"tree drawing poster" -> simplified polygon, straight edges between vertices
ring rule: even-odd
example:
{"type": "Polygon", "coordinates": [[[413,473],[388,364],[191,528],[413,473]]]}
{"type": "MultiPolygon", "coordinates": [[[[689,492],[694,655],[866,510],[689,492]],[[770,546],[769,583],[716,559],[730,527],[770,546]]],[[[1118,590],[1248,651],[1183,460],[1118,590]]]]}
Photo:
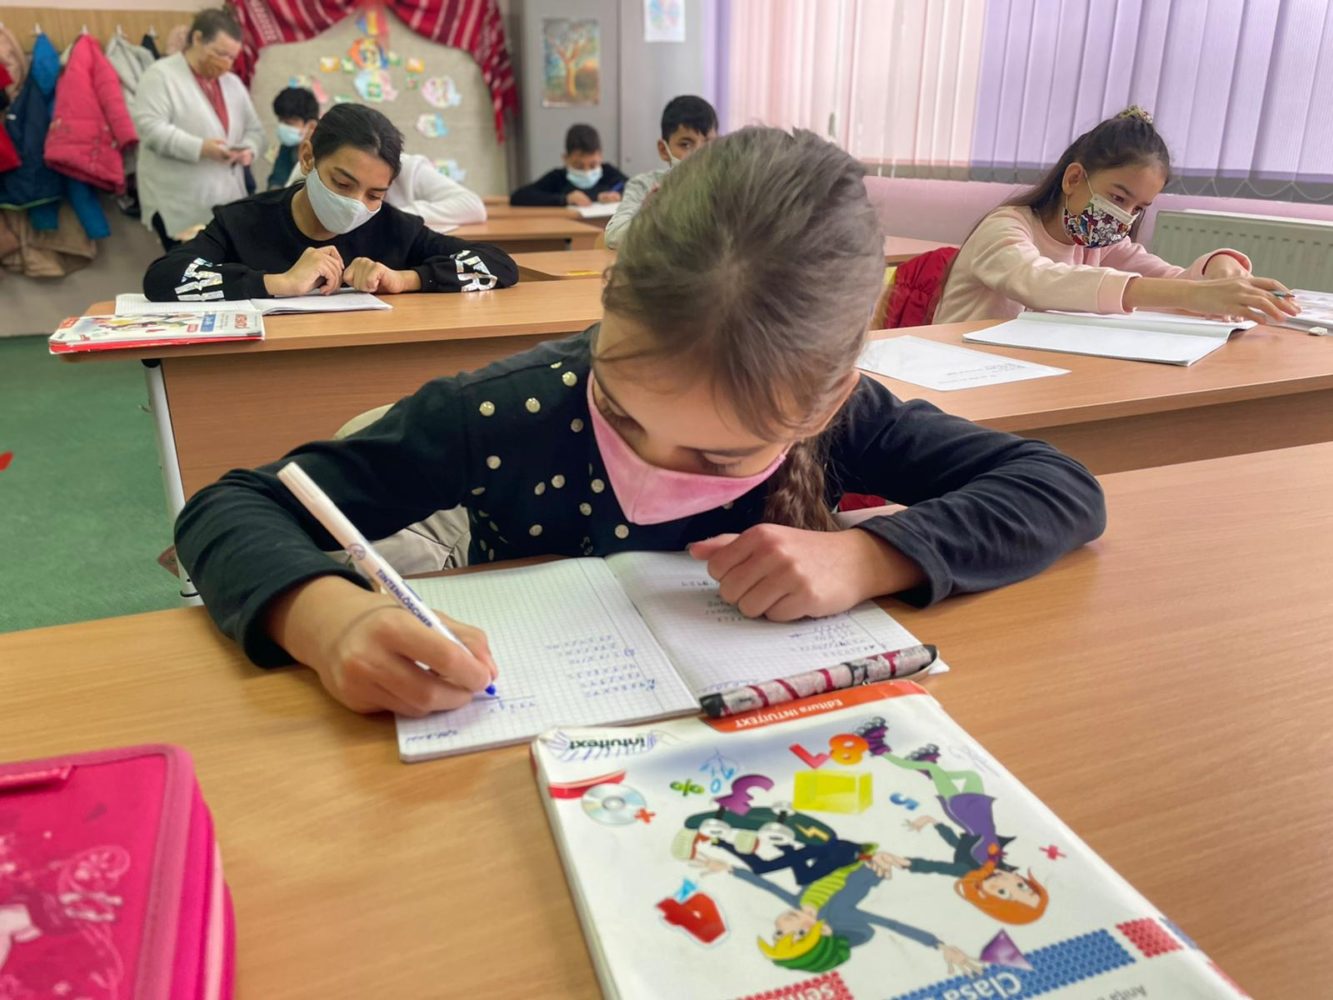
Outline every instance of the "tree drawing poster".
{"type": "Polygon", "coordinates": [[[542,103],[543,107],[559,107],[597,105],[600,101],[600,27],[596,19],[543,19],[543,36],[545,78],[542,103]]]}

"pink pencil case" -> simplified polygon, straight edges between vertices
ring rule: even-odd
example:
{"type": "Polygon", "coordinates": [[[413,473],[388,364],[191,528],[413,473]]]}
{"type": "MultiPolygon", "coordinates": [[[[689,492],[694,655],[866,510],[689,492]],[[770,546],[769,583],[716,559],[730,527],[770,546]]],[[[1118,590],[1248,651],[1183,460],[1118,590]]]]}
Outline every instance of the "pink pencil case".
{"type": "Polygon", "coordinates": [[[148,745],[0,765],[0,1000],[229,1000],[234,990],[234,918],[210,814],[204,802],[189,754],[177,746],[148,745]]]}

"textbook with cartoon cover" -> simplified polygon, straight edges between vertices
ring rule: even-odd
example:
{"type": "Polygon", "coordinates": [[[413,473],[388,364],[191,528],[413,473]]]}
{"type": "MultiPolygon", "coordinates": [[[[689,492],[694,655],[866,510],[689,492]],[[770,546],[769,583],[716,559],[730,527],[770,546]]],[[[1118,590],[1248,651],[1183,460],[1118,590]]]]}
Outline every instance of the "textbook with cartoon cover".
{"type": "Polygon", "coordinates": [[[242,310],[195,311],[174,309],[164,304],[157,312],[128,315],[103,315],[71,317],[63,321],[48,341],[49,353],[56,354],[123,349],[136,349],[195,344],[240,341],[258,341],[264,338],[263,318],[259,312],[242,310]]]}
{"type": "Polygon", "coordinates": [[[1246,996],[1184,933],[1116,873],[949,717],[931,695],[909,680],[846,690],[725,719],[689,718],[627,728],[549,730],[533,742],[536,776],[601,986],[610,998],[688,997],[692,1000],[1011,1000],[1036,996],[1114,1000],[1142,997],[1233,998],[1246,996]]]}

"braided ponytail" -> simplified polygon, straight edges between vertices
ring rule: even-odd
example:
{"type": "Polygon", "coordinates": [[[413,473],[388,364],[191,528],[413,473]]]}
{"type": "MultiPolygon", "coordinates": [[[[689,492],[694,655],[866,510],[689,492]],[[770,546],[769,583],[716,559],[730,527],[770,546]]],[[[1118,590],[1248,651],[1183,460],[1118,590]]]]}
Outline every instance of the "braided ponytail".
{"type": "Polygon", "coordinates": [[[827,431],[823,434],[801,440],[791,447],[783,464],[771,479],[764,512],[764,521],[808,530],[837,531],[839,527],[828,507],[826,497],[825,461],[827,449],[827,431]]]}

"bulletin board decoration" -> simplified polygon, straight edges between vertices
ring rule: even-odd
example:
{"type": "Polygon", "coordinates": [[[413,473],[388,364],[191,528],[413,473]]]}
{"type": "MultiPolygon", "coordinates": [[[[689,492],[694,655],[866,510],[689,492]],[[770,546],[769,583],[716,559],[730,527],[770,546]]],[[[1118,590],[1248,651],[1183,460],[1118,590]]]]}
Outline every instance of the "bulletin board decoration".
{"type": "MultiPolygon", "coordinates": [[[[279,6],[264,0],[229,0],[246,36],[235,70],[249,84],[261,49],[266,45],[300,41],[313,37],[354,13],[362,36],[354,48],[368,63],[373,54],[365,39],[379,50],[382,66],[360,65],[353,53],[337,54],[339,71],[356,75],[369,69],[388,70],[394,54],[388,44],[388,19],[382,14],[385,7],[399,17],[413,32],[432,41],[468,52],[479,66],[491,94],[497,138],[504,142],[504,114],[518,111],[518,92],[497,0],[388,0],[367,10],[358,0],[291,0],[279,6]]],[[[320,72],[332,72],[332,52],[320,59],[320,72]]],[[[366,77],[364,87],[378,82],[383,100],[383,79],[366,77]]],[[[409,76],[422,77],[409,69],[409,76]]],[[[417,89],[409,81],[407,89],[417,89]]]]}

